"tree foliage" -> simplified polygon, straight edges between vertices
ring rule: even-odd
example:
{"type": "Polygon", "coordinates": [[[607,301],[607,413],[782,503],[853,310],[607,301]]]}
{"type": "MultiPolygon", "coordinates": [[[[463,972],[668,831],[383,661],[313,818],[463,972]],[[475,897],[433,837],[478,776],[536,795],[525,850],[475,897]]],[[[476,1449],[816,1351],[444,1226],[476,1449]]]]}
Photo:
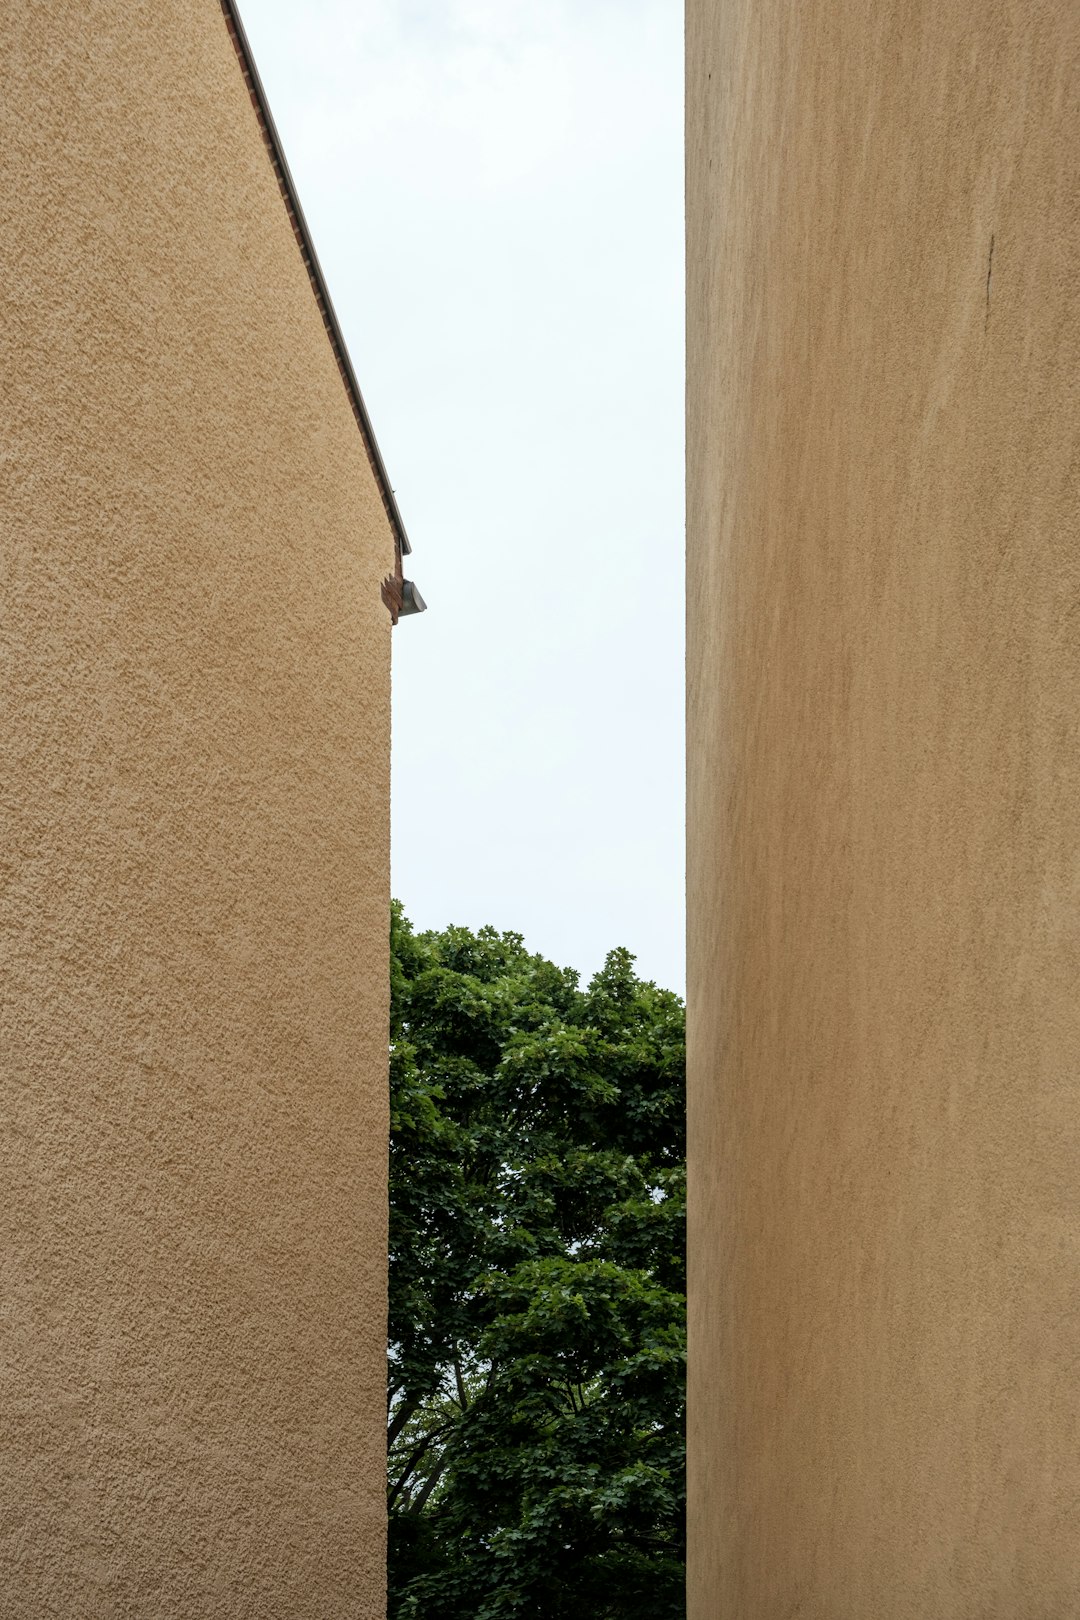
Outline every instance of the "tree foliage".
{"type": "Polygon", "coordinates": [[[685,1291],[684,1041],[682,1004],[675,995],[636,978],[630,953],[617,949],[584,991],[574,974],[526,951],[519,935],[457,928],[417,936],[395,906],[392,935],[392,1087],[389,1421],[390,1613],[394,1620],[630,1620],[667,1620],[683,1614],[685,1291]]]}

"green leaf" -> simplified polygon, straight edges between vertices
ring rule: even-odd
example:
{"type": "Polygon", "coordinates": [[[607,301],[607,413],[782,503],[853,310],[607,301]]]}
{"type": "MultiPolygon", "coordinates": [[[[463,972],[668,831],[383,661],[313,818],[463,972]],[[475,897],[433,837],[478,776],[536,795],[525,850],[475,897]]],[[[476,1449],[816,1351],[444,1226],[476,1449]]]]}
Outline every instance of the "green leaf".
{"type": "Polygon", "coordinates": [[[396,903],[392,915],[390,1215],[390,1614],[394,1620],[632,1620],[666,1620],[683,1614],[685,1291],[684,1037],[682,1004],[675,995],[637,979],[629,952],[614,950],[590,985],[526,950],[519,934],[457,928],[416,935],[396,903]]]}

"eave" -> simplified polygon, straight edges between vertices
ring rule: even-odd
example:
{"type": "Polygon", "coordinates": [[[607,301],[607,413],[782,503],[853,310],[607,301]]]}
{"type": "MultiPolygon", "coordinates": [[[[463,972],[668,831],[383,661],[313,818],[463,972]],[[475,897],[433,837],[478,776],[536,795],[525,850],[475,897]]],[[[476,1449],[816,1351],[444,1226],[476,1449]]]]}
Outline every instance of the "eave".
{"type": "Polygon", "coordinates": [[[255,64],[249,42],[233,0],[219,0],[287,212],[341,374],[344,381],[391,527],[398,556],[397,574],[400,578],[400,557],[412,552],[408,537],[340,327],[311,236],[255,64]]]}

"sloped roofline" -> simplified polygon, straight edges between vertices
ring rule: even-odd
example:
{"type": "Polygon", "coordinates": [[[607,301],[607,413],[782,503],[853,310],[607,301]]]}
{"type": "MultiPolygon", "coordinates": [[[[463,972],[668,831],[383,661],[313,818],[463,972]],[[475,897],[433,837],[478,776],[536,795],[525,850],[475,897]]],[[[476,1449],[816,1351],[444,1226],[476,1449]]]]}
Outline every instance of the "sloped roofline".
{"type": "Polygon", "coordinates": [[[249,41],[233,0],[219,0],[277,180],[282,198],[358,423],[400,554],[409,555],[411,547],[315,249],[312,239],[255,64],[249,41]]]}

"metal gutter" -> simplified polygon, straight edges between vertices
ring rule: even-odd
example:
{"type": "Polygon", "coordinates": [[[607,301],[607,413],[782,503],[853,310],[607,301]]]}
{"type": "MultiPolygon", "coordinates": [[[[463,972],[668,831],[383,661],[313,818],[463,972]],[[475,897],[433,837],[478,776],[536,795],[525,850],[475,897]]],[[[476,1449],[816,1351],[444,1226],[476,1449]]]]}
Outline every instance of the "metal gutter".
{"type": "Polygon", "coordinates": [[[411,553],[411,547],[316,252],[312,239],[255,64],[249,41],[233,0],[219,0],[263,135],[295,236],[364,440],[370,464],[378,484],[399,552],[403,555],[411,553]]]}

